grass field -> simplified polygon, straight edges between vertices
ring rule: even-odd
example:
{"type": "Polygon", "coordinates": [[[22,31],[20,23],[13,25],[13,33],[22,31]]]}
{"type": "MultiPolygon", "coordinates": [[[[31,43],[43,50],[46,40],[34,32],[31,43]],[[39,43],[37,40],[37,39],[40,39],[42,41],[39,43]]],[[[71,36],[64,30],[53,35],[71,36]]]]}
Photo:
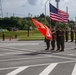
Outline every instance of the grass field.
{"type": "MultiPolygon", "coordinates": [[[[29,31],[29,35],[28,37],[28,32],[25,30],[12,31],[10,31],[4,30],[5,35],[5,39],[9,39],[10,38],[15,39],[15,35],[17,34],[17,39],[20,40],[43,40],[44,38],[44,37],[39,31],[35,30],[33,30],[29,31]]],[[[0,39],[2,39],[2,32],[0,32],[0,39]]]]}
{"type": "MultiPolygon", "coordinates": [[[[17,34],[17,39],[20,40],[43,40],[44,38],[44,36],[37,30],[31,30],[29,31],[29,35],[28,37],[28,32],[25,30],[12,31],[10,31],[4,30],[5,35],[5,39],[9,39],[10,38],[15,39],[15,35],[17,34]]],[[[0,32],[0,39],[2,39],[2,32],[0,32]]],[[[70,38],[70,33],[69,35],[69,40],[70,38]]]]}

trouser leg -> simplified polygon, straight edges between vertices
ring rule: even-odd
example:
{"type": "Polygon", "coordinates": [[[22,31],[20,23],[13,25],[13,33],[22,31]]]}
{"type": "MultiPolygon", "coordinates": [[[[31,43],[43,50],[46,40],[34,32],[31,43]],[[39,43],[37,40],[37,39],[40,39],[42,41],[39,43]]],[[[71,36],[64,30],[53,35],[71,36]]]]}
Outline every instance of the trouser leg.
{"type": "Polygon", "coordinates": [[[52,50],[53,49],[55,48],[55,40],[51,41],[52,50]]]}
{"type": "Polygon", "coordinates": [[[64,50],[64,39],[62,39],[61,42],[60,46],[61,44],[61,50],[64,50]]]}
{"type": "Polygon", "coordinates": [[[57,50],[60,50],[60,40],[57,40],[57,50]]]}

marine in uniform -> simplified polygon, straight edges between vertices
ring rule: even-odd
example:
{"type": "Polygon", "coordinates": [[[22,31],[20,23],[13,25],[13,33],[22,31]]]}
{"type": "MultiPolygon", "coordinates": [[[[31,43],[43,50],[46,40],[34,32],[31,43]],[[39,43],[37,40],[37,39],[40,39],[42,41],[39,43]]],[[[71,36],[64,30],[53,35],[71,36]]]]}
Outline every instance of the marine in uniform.
{"type": "Polygon", "coordinates": [[[45,36],[45,40],[47,48],[44,50],[49,50],[50,46],[50,39],[47,39],[45,36]]]}
{"type": "Polygon", "coordinates": [[[74,38],[74,32],[72,28],[71,31],[71,35],[70,33],[71,38],[71,42],[73,42],[74,38]]]}
{"type": "MultiPolygon", "coordinates": [[[[48,47],[44,50],[49,50],[50,46],[50,39],[49,39],[45,37],[46,47],[48,47]]],[[[47,27],[50,28],[50,26],[47,27]]]]}
{"type": "MultiPolygon", "coordinates": [[[[76,27],[74,31],[75,33],[75,47],[76,45],[76,27]]],[[[75,48],[76,50],[76,47],[75,48]]]]}
{"type": "Polygon", "coordinates": [[[61,50],[59,51],[64,51],[64,28],[61,28],[60,35],[59,34],[60,38],[60,44],[61,50]]]}
{"type": "Polygon", "coordinates": [[[50,50],[54,50],[55,48],[55,32],[53,28],[52,29],[52,36],[51,45],[52,49],[50,50]]]}
{"type": "Polygon", "coordinates": [[[56,37],[57,47],[57,51],[60,50],[60,35],[59,37],[60,33],[60,27],[57,27],[56,30],[56,37]]]}
{"type": "Polygon", "coordinates": [[[68,29],[66,27],[65,33],[65,37],[66,43],[68,41],[68,37],[69,33],[68,29]]]}

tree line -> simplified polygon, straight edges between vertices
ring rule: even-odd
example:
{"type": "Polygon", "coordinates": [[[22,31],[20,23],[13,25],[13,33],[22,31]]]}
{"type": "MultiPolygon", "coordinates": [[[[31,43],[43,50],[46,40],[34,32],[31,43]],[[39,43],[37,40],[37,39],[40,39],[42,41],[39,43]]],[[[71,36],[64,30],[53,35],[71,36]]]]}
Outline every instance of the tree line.
{"type": "MultiPolygon", "coordinates": [[[[30,27],[33,29],[35,29],[35,26],[34,26],[30,17],[26,17],[20,18],[22,17],[15,17],[14,16],[10,17],[0,18],[0,29],[6,29],[10,31],[13,29],[11,28],[22,30],[26,30],[30,27]]],[[[54,27],[55,25],[56,27],[56,23],[54,21],[50,21],[49,15],[48,17],[47,15],[45,19],[45,15],[43,13],[41,14],[40,15],[36,17],[37,16],[33,17],[40,22],[47,25],[47,26],[51,26],[50,25],[54,27]]],[[[66,25],[63,23],[59,23],[60,26],[67,27],[73,27],[74,23],[74,21],[69,21],[68,25],[66,25]]]]}

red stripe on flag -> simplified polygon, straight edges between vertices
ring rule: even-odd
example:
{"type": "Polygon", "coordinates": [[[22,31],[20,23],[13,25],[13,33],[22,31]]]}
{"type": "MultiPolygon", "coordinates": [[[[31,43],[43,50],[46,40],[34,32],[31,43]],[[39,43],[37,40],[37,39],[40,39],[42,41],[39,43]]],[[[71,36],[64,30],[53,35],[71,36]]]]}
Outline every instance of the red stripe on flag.
{"type": "Polygon", "coordinates": [[[58,22],[61,22],[68,23],[68,17],[69,17],[68,13],[65,12],[56,8],[51,4],[50,5],[50,19],[54,20],[58,22]]]}

